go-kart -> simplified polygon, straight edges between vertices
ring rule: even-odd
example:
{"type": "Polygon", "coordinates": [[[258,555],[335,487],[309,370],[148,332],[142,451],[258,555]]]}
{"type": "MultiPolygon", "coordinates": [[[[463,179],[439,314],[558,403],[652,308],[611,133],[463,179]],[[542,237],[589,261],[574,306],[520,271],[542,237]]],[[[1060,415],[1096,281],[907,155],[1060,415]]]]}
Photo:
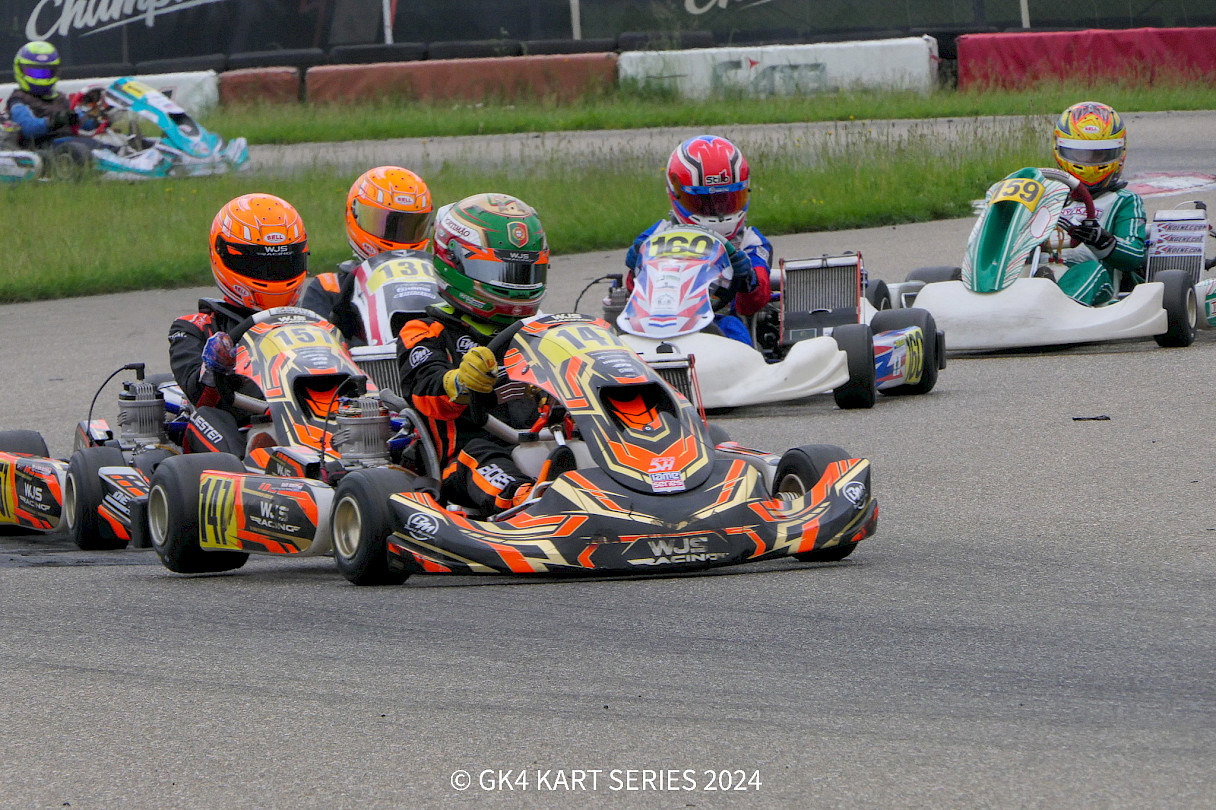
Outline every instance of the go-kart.
{"type": "MultiPolygon", "coordinates": [[[[785,557],[811,561],[841,560],[875,530],[877,507],[871,491],[869,463],[831,445],[808,445],[779,456],[738,446],[708,427],[691,403],[668,386],[603,320],[580,315],[536,315],[502,332],[489,345],[503,368],[496,393],[534,398],[541,417],[521,431],[487,414],[500,397],[470,404],[486,417],[487,430],[514,446],[513,459],[538,481],[526,502],[494,515],[479,514],[439,501],[435,482],[401,469],[381,467],[350,471],[337,486],[333,514],[335,560],[350,582],[400,582],[412,574],[613,574],[698,569],[785,557]]],[[[438,460],[430,447],[424,469],[437,470],[438,460]]]]}
{"type": "Polygon", "coordinates": [[[1093,218],[1097,212],[1088,189],[1071,175],[1056,169],[1026,168],[1013,173],[989,189],[984,207],[970,235],[962,266],[925,268],[911,272],[906,282],[890,285],[890,294],[897,305],[911,305],[929,311],[948,335],[951,351],[983,351],[1152,337],[1163,347],[1180,347],[1192,344],[1197,326],[1213,323],[1216,281],[1203,277],[1212,267],[1203,260],[1203,242],[1209,228],[1201,208],[1191,212],[1159,212],[1151,230],[1147,281],[1138,284],[1116,271],[1114,302],[1097,306],[1082,305],[1062,291],[1055,279],[1066,268],[1050,261],[1069,240],[1057,227],[1071,213],[1093,218]],[[1201,317],[1196,295],[1208,301],[1201,317]],[[1066,210],[1070,197],[1080,205],[1066,210]]]}
{"type": "Polygon", "coordinates": [[[678,386],[699,393],[699,404],[712,409],[797,399],[831,391],[839,408],[872,408],[878,391],[888,394],[926,393],[934,387],[939,369],[944,367],[944,340],[929,314],[921,310],[877,311],[889,299],[881,282],[869,289],[860,254],[781,262],[771,277],[776,300],[749,320],[753,346],[724,336],[714,325],[715,312],[728,308],[732,271],[725,244],[714,232],[693,228],[675,228],[652,235],[641,245],[632,293],[616,282],[605,300],[605,317],[614,321],[625,343],[666,374],[674,358],[687,357],[700,383],[678,386]]]}
{"type": "Polygon", "coordinates": [[[0,431],[0,524],[47,532],[66,529],[78,547],[88,550],[121,549],[133,540],[136,546],[145,545],[143,513],[151,471],[163,460],[181,452],[181,442],[187,423],[188,405],[170,375],[145,376],[143,363],[132,363],[111,374],[102,387],[121,372],[134,370],[138,379],[125,381],[119,396],[118,432],[103,419],[92,419],[92,405],[88,418],[78,424],[69,460],[50,458],[44,438],[34,430],[0,431]]]}
{"type": "Polygon", "coordinates": [[[159,91],[135,79],[127,77],[117,79],[104,89],[96,88],[73,97],[73,107],[99,123],[98,129],[76,133],[92,139],[93,147],[77,140],[33,150],[21,148],[17,140],[18,130],[9,123],[0,131],[0,179],[12,181],[40,178],[60,179],[77,177],[85,170],[96,170],[102,177],[129,180],[218,174],[248,168],[248,150],[244,137],[229,142],[198,124],[188,113],[159,91]]]}

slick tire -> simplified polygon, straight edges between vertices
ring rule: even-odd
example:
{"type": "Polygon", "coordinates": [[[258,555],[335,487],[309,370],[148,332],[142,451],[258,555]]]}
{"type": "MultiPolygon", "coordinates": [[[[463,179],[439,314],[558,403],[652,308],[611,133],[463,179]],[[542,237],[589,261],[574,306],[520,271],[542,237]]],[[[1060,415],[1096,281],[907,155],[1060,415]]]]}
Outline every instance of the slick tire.
{"type": "Polygon", "coordinates": [[[389,499],[394,493],[413,490],[413,482],[410,476],[398,470],[382,468],[354,470],[342,479],[336,490],[331,522],[334,559],[339,572],[351,583],[362,586],[402,584],[408,577],[407,571],[397,571],[390,568],[387,550],[387,539],[393,528],[393,517],[389,499]]]}
{"type": "Polygon", "coordinates": [[[870,304],[877,310],[881,311],[890,310],[892,307],[892,302],[888,287],[884,280],[873,280],[868,283],[865,295],[870,304]]]}
{"type": "Polygon", "coordinates": [[[914,269],[907,274],[906,281],[919,281],[929,284],[950,281],[961,280],[961,268],[950,266],[934,266],[914,269]]]}
{"type": "Polygon", "coordinates": [[[1198,315],[1198,307],[1194,289],[1190,276],[1185,270],[1166,270],[1156,274],[1154,280],[1163,283],[1163,306],[1167,314],[1167,332],[1154,337],[1159,346],[1166,347],[1188,347],[1195,341],[1198,315]]]}
{"type": "Polygon", "coordinates": [[[199,489],[201,474],[206,471],[244,472],[244,466],[234,455],[219,453],[200,453],[170,457],[159,463],[151,480],[147,512],[150,541],[165,567],[174,572],[184,574],[213,573],[237,569],[244,565],[249,556],[247,552],[227,551],[205,551],[199,543],[199,489]]]}
{"type": "MultiPolygon", "coordinates": [[[[808,445],[787,450],[779,462],[773,484],[773,497],[789,496],[800,497],[810,492],[831,463],[849,459],[853,457],[842,448],[834,445],[808,445]]],[[[844,559],[854,551],[857,543],[844,543],[827,549],[795,554],[794,558],[803,562],[834,562],[844,559]]]]}
{"type": "Polygon", "coordinates": [[[39,432],[31,430],[9,430],[0,432],[0,452],[20,453],[43,458],[49,457],[49,452],[45,441],[39,432]]]}
{"type": "Polygon", "coordinates": [[[848,361],[849,380],[834,390],[834,400],[840,409],[867,409],[873,407],[877,395],[873,337],[873,333],[869,324],[848,324],[834,328],[832,335],[840,349],[846,353],[848,361]]]}
{"type": "Polygon", "coordinates": [[[870,324],[874,333],[878,333],[911,327],[919,327],[921,331],[921,358],[922,368],[920,378],[916,383],[907,383],[879,391],[885,395],[917,395],[929,393],[936,385],[940,365],[938,333],[934,318],[927,310],[916,308],[881,311],[875,315],[870,324]]]}
{"type": "Polygon", "coordinates": [[[119,537],[112,527],[97,512],[105,495],[105,488],[99,477],[99,469],[109,466],[127,466],[122,451],[114,447],[100,446],[83,448],[70,457],[63,495],[63,509],[69,533],[76,546],[83,550],[112,550],[125,548],[128,544],[128,538],[119,537]]]}

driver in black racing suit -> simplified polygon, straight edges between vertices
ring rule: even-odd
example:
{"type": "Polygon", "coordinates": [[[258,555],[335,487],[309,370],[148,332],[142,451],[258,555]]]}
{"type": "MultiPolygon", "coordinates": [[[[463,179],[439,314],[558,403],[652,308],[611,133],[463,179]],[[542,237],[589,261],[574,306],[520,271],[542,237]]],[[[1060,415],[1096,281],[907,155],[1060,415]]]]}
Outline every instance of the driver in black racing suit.
{"type": "Polygon", "coordinates": [[[533,208],[516,198],[502,194],[479,194],[440,209],[434,228],[434,265],[445,306],[428,308],[428,317],[407,321],[398,334],[398,361],[401,369],[402,393],[424,418],[440,457],[442,498],[492,514],[525,502],[534,484],[514,463],[509,446],[486,432],[470,413],[470,399],[492,392],[497,378],[497,360],[486,345],[498,333],[520,319],[534,314],[544,293],[549,254],[545,233],[533,208]]]}
{"type": "Polygon", "coordinates": [[[302,220],[292,205],[270,194],[253,193],[231,200],[217,213],[210,231],[210,256],[212,273],[224,299],[199,299],[199,312],[176,319],[169,329],[170,365],[175,379],[195,409],[182,444],[185,452],[222,451],[244,457],[245,449],[239,426],[248,421],[248,415],[233,405],[234,393],[239,391],[257,397],[262,396],[255,383],[235,372],[235,351],[228,332],[254,313],[272,307],[294,305],[307,273],[307,237],[302,220]]]}

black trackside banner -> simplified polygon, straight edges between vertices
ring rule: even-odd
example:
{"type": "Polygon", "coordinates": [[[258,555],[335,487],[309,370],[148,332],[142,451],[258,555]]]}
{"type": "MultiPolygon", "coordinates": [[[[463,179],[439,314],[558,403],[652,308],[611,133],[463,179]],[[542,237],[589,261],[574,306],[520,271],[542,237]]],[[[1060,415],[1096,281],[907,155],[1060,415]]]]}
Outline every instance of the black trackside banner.
{"type": "MultiPolygon", "coordinates": [[[[430,43],[440,41],[505,39],[522,41],[573,38],[576,22],[581,38],[606,40],[625,32],[712,32],[715,44],[804,41],[872,33],[884,36],[924,28],[953,29],[1018,27],[1022,22],[1020,0],[761,0],[389,0],[181,0],[0,0],[0,65],[28,40],[43,39],[57,45],[67,65],[122,63],[279,49],[329,48],[339,45],[385,42],[385,6],[394,42],[430,43]]],[[[1062,6],[1057,0],[1028,0],[1031,25],[1081,27],[1187,26],[1196,0],[1159,0],[1137,4],[1093,3],[1062,6]]]]}

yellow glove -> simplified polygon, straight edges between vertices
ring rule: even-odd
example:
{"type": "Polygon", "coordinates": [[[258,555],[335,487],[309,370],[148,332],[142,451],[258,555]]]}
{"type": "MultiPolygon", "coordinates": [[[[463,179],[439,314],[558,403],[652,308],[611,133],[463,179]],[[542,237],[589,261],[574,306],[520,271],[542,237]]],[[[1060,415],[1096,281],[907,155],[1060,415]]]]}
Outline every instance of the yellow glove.
{"type": "Polygon", "coordinates": [[[451,400],[465,402],[469,391],[487,393],[493,389],[497,375],[497,364],[493,354],[486,346],[475,346],[463,355],[460,366],[445,373],[443,380],[445,392],[451,400]]]}

